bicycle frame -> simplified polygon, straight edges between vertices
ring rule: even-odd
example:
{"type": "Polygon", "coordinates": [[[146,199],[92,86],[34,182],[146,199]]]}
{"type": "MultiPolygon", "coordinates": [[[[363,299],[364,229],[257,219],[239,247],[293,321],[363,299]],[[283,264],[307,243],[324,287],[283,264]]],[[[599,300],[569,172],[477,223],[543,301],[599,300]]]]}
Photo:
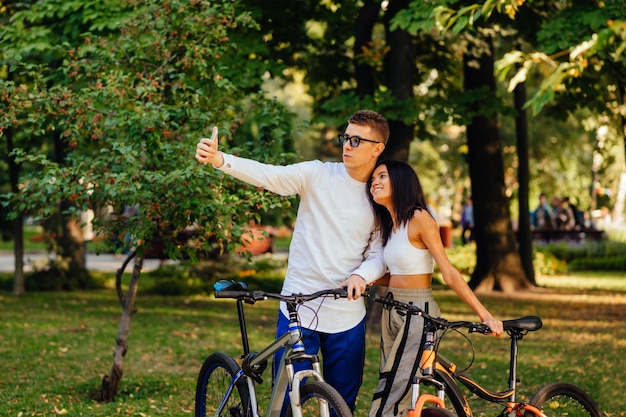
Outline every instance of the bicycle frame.
{"type": "MultiPolygon", "coordinates": [[[[506,401],[506,404],[503,413],[508,414],[514,413],[518,416],[523,416],[525,411],[528,411],[539,417],[545,417],[545,414],[539,409],[527,403],[516,401],[517,364],[518,350],[518,341],[522,339],[528,332],[538,330],[541,326],[541,320],[536,317],[526,317],[521,319],[505,321],[505,328],[511,340],[510,347],[510,358],[509,369],[508,390],[500,393],[491,392],[485,389],[478,383],[466,374],[459,374],[454,371],[455,365],[449,362],[439,354],[437,358],[439,369],[451,378],[461,383],[474,393],[483,399],[490,402],[499,403],[506,401]]],[[[466,417],[472,417],[469,407],[464,407],[466,417]]],[[[466,405],[467,401],[463,395],[463,399],[466,405]]],[[[460,396],[457,392],[456,397],[460,396]]]]}
{"type": "MultiPolygon", "coordinates": [[[[302,339],[302,332],[298,323],[296,307],[287,302],[289,314],[289,330],[258,353],[250,353],[247,331],[242,299],[237,299],[237,309],[244,352],[242,359],[242,369],[233,380],[224,398],[224,402],[238,381],[244,376],[248,376],[247,380],[250,396],[250,407],[254,417],[259,417],[257,395],[255,382],[262,383],[261,374],[265,369],[268,361],[280,348],[285,348],[280,367],[274,379],[272,393],[265,417],[280,417],[283,406],[285,393],[288,393],[293,417],[302,417],[300,393],[300,385],[305,378],[313,378],[319,381],[323,381],[319,356],[306,354],[302,339]],[[294,362],[307,361],[311,364],[312,369],[306,369],[295,372],[294,362]]],[[[322,415],[329,416],[331,412],[327,409],[322,411],[322,415]]],[[[220,410],[224,407],[222,403],[220,410]]]]}
{"type": "MultiPolygon", "coordinates": [[[[455,370],[456,366],[437,354],[436,332],[438,328],[444,329],[449,326],[447,320],[432,317],[416,307],[377,296],[376,301],[406,310],[410,314],[418,315],[424,317],[424,327],[425,341],[420,361],[421,376],[414,376],[412,386],[412,407],[409,411],[409,417],[420,417],[423,408],[426,403],[434,403],[437,407],[446,408],[444,400],[446,391],[446,383],[437,380],[434,375],[437,371],[448,376],[449,384],[456,385],[456,381],[460,382],[480,397],[491,402],[507,402],[503,414],[515,414],[522,417],[525,411],[532,412],[535,416],[546,417],[543,412],[530,404],[517,402],[515,396],[517,373],[518,342],[530,331],[538,330],[543,325],[538,317],[528,317],[504,322],[505,328],[511,339],[508,390],[502,393],[494,393],[485,389],[467,375],[458,374],[455,370]],[[423,381],[436,387],[437,395],[426,393],[420,393],[420,385],[423,381]]],[[[472,413],[466,398],[460,390],[454,388],[454,395],[462,405],[465,417],[472,417],[472,413]]],[[[475,331],[484,332],[478,323],[467,323],[459,327],[467,327],[471,332],[475,331]]]]}
{"type": "Polygon", "coordinates": [[[548,417],[542,411],[535,407],[527,403],[509,402],[506,406],[503,412],[509,414],[509,415],[514,412],[516,416],[521,417],[525,415],[524,411],[528,411],[539,417],[548,417]]]}

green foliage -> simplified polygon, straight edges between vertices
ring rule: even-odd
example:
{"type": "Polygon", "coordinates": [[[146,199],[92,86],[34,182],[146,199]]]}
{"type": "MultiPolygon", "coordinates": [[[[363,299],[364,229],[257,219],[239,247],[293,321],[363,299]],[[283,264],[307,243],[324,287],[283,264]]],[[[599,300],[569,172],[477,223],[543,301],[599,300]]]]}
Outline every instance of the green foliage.
{"type": "MultiPolygon", "coordinates": [[[[86,271],[82,274],[68,274],[68,263],[59,258],[41,265],[35,265],[35,269],[31,272],[25,274],[25,291],[72,291],[80,289],[92,290],[105,288],[107,284],[107,276],[101,272],[93,271],[86,271]]],[[[9,291],[13,290],[13,277],[7,275],[6,279],[0,275],[0,290],[9,291]]]]}
{"type": "Polygon", "coordinates": [[[570,271],[621,271],[626,272],[626,255],[622,255],[618,256],[614,256],[591,258],[577,258],[572,260],[568,265],[570,271]]]}
{"type": "Polygon", "coordinates": [[[195,273],[193,269],[179,265],[162,265],[156,270],[142,274],[142,278],[153,279],[153,284],[147,289],[144,288],[144,292],[158,294],[175,296],[184,295],[207,293],[210,287],[211,281],[207,280],[195,273]]]}
{"type": "Polygon", "coordinates": [[[164,265],[153,271],[143,274],[153,282],[147,292],[155,294],[170,295],[179,295],[202,294],[209,295],[213,293],[213,284],[220,279],[230,279],[238,281],[244,280],[249,283],[251,287],[257,288],[262,290],[279,292],[285,275],[286,259],[269,256],[259,256],[249,259],[237,256],[228,256],[217,259],[209,259],[194,265],[183,264],[164,265]]]}
{"type": "Polygon", "coordinates": [[[472,243],[467,245],[458,245],[453,248],[446,249],[446,253],[451,262],[462,274],[467,276],[471,275],[476,265],[476,247],[472,243]]]}
{"type": "MultiPolygon", "coordinates": [[[[626,242],[620,242],[608,240],[598,242],[593,241],[579,243],[561,242],[546,244],[534,244],[533,263],[536,273],[543,275],[552,276],[564,275],[571,271],[626,271],[625,261],[626,257],[626,242]]],[[[476,264],[475,245],[460,245],[446,250],[448,257],[453,265],[463,274],[467,276],[472,274],[476,264]]]]}
{"type": "MultiPolygon", "coordinates": [[[[578,194],[587,207],[591,199],[586,191],[590,179],[578,181],[586,175],[575,171],[576,166],[588,167],[590,163],[589,154],[594,153],[594,161],[602,161],[593,181],[603,188],[616,189],[619,176],[623,169],[623,135],[622,122],[624,86],[622,82],[625,61],[623,52],[626,48],[626,29],[623,18],[624,1],[613,0],[596,4],[582,1],[566,3],[552,2],[537,3],[508,1],[469,2],[447,1],[435,3],[415,1],[395,16],[391,28],[406,30],[413,34],[426,33],[437,33],[438,39],[447,41],[466,53],[463,47],[464,39],[481,30],[497,35],[498,49],[506,52],[496,63],[496,70],[502,82],[508,80],[508,94],[520,83],[525,81],[530,98],[525,105],[533,109],[535,117],[542,110],[552,124],[555,118],[569,121],[554,138],[559,149],[557,155],[572,155],[561,150],[569,144],[581,144],[572,137],[571,124],[579,124],[585,128],[580,140],[584,148],[577,146],[580,164],[571,164],[571,159],[547,158],[536,154],[545,152],[552,146],[546,137],[542,119],[536,117],[528,124],[530,129],[535,128],[529,138],[539,138],[530,145],[531,160],[538,169],[531,177],[548,184],[554,183],[569,184],[577,193],[558,191],[559,195],[578,194]],[[600,127],[609,129],[608,138],[597,145],[594,140],[595,133],[600,127]],[[564,166],[550,167],[555,161],[564,166]],[[555,178],[562,173],[568,178],[555,178]]],[[[448,93],[456,113],[464,117],[455,117],[455,123],[465,123],[474,115],[467,112],[467,104],[476,99],[465,95],[452,96],[448,93]]],[[[506,110],[497,103],[485,103],[487,108],[494,109],[501,116],[506,116],[506,110]]],[[[597,207],[612,205],[612,199],[600,198],[597,202],[597,207]]],[[[513,121],[507,123],[503,117],[502,127],[514,126],[513,121]]],[[[543,192],[552,186],[539,186],[543,192]]],[[[511,161],[509,166],[514,167],[518,161],[511,161]]]]}
{"type": "MultiPolygon", "coordinates": [[[[62,163],[50,160],[45,154],[34,153],[26,146],[15,150],[16,162],[40,167],[24,181],[26,186],[6,204],[15,213],[30,213],[43,220],[55,210],[50,201],[70,201],[69,214],[75,215],[89,207],[110,211],[110,216],[95,220],[95,227],[101,234],[117,236],[129,231],[142,256],[145,247],[157,237],[163,238],[166,252],[176,259],[185,252],[195,260],[196,252],[213,252],[216,248],[236,248],[243,227],[266,210],[288,210],[293,202],[240,184],[209,167],[200,166],[193,157],[197,141],[215,125],[220,126],[220,148],[249,154],[257,159],[280,163],[290,159],[283,151],[293,148],[286,139],[290,134],[289,114],[274,101],[265,99],[260,92],[250,92],[250,80],[262,81],[257,65],[250,66],[235,53],[238,47],[229,37],[243,28],[255,28],[255,23],[248,13],[237,13],[232,2],[185,1],[135,3],[116,32],[105,37],[84,33],[81,47],[67,50],[63,67],[67,83],[36,91],[24,86],[24,95],[10,94],[11,106],[22,106],[21,117],[40,117],[49,122],[49,128],[58,131],[70,150],[62,163]],[[120,217],[123,205],[140,205],[139,216],[129,219],[120,217]],[[178,233],[185,229],[193,229],[194,240],[190,245],[179,242],[178,233]],[[257,134],[245,124],[255,123],[257,134]],[[39,98],[36,102],[29,100],[34,94],[39,98]],[[248,78],[239,76],[249,70],[248,78]]],[[[15,60],[17,72],[24,72],[29,68],[15,60]]]]}
{"type": "Polygon", "coordinates": [[[542,275],[553,276],[562,274],[567,271],[567,265],[566,261],[559,258],[548,250],[543,250],[544,248],[539,249],[535,248],[533,255],[533,266],[536,272],[542,275]]]}
{"type": "Polygon", "coordinates": [[[433,29],[442,32],[450,32],[457,34],[465,30],[470,30],[481,21],[488,20],[494,12],[513,18],[518,11],[520,4],[517,0],[507,0],[503,1],[489,0],[482,3],[469,4],[454,0],[438,1],[435,5],[430,2],[416,0],[411,2],[409,7],[398,13],[392,24],[392,29],[403,29],[413,33],[424,31],[428,32],[433,29]]]}
{"type": "Polygon", "coordinates": [[[543,265],[543,269],[539,271],[552,272],[548,274],[550,275],[561,272],[572,271],[626,271],[626,243],[608,240],[604,240],[600,242],[585,242],[576,244],[565,242],[554,243],[536,246],[535,251],[536,252],[535,259],[541,261],[540,265],[543,265]]]}
{"type": "Polygon", "coordinates": [[[601,112],[613,112],[614,105],[609,104],[615,100],[614,94],[608,93],[616,88],[622,90],[619,82],[625,61],[622,54],[626,46],[626,32],[623,19],[623,2],[619,0],[611,0],[598,5],[585,2],[573,2],[567,8],[553,10],[536,35],[537,42],[535,51],[528,53],[517,51],[508,52],[496,65],[502,79],[515,67],[517,72],[509,81],[509,91],[513,90],[518,83],[526,81],[530,76],[532,69],[540,71],[542,79],[540,85],[526,104],[537,114],[545,107],[560,106],[560,111],[571,110],[579,107],[594,108],[601,112]]]}

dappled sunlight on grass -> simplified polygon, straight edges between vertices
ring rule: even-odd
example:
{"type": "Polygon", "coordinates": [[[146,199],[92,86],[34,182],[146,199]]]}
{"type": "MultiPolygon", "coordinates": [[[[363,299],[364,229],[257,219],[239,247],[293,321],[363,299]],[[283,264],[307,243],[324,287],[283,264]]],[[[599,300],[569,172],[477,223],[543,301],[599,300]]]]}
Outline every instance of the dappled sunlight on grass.
{"type": "Polygon", "coordinates": [[[536,278],[537,284],[544,287],[553,288],[576,289],[576,291],[592,290],[607,291],[617,291],[626,292],[626,278],[624,272],[581,272],[574,275],[557,275],[553,276],[545,275],[538,275],[536,278]]]}
{"type": "MultiPolygon", "coordinates": [[[[110,416],[115,415],[147,415],[188,416],[192,411],[196,379],[203,360],[211,353],[220,350],[238,356],[241,352],[241,342],[236,315],[236,306],[233,300],[217,300],[210,296],[168,297],[140,294],[137,300],[138,312],[133,317],[120,394],[116,403],[100,404],[91,399],[100,387],[102,376],[110,372],[121,307],[113,291],[65,293],[30,293],[23,297],[14,297],[1,292],[0,353],[3,357],[1,369],[7,377],[0,380],[0,410],[5,415],[54,415],[58,411],[66,410],[68,415],[110,416]]],[[[495,294],[480,295],[481,300],[497,318],[509,318],[535,314],[543,318],[544,328],[529,334],[521,341],[519,355],[520,397],[530,396],[540,385],[557,380],[572,382],[587,389],[609,415],[618,415],[622,408],[622,394],[626,389],[622,375],[626,365],[626,328],[623,324],[626,296],[622,293],[552,290],[511,295],[495,294]]],[[[476,356],[468,373],[490,389],[503,390],[507,384],[509,340],[470,335],[476,356]]],[[[266,301],[244,306],[248,321],[251,350],[257,350],[273,340],[278,303],[266,301]]],[[[355,417],[365,417],[377,379],[379,355],[379,330],[368,326],[366,366],[355,417]]],[[[446,318],[476,320],[472,312],[452,291],[437,289],[434,294],[446,318]]],[[[464,338],[450,335],[443,341],[445,353],[463,367],[471,364],[470,346],[464,338]]],[[[476,415],[497,415],[495,411],[478,402],[476,415]]],[[[266,370],[261,392],[269,391],[270,372],[266,370]]]]}

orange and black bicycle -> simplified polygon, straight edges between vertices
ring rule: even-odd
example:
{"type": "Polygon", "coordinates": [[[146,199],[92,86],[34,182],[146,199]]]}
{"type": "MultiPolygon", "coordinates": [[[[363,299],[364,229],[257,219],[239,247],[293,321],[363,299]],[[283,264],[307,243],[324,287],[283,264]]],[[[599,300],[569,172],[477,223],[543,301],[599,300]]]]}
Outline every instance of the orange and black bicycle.
{"type": "Polygon", "coordinates": [[[473,417],[472,410],[460,386],[464,386],[483,400],[504,405],[497,417],[554,417],[558,416],[577,417],[601,417],[601,412],[592,398],[581,388],[568,382],[554,382],[541,387],[527,402],[516,400],[518,341],[530,332],[538,330],[543,326],[540,317],[532,316],[503,321],[504,329],[510,337],[509,388],[501,392],[493,392],[486,389],[464,372],[458,371],[455,364],[437,353],[440,341],[451,331],[459,332],[464,328],[470,333],[490,334],[491,330],[485,324],[463,321],[451,321],[438,317],[433,317],[414,305],[397,301],[390,297],[375,296],[375,300],[390,308],[400,309],[407,313],[420,316],[424,319],[425,341],[416,359],[420,361],[420,375],[414,377],[412,385],[412,403],[415,407],[409,412],[409,417],[473,417]],[[434,386],[436,394],[420,392],[421,385],[434,386]]]}

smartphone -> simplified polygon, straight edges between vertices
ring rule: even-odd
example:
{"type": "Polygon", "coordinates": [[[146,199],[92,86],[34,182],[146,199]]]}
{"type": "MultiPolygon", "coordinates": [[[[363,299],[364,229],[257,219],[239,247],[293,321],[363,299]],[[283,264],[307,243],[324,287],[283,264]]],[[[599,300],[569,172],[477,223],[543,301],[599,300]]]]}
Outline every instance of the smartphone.
{"type": "Polygon", "coordinates": [[[214,126],[212,130],[212,134],[210,139],[211,141],[215,141],[216,138],[217,140],[218,134],[218,130],[217,126],[214,126]]]}

